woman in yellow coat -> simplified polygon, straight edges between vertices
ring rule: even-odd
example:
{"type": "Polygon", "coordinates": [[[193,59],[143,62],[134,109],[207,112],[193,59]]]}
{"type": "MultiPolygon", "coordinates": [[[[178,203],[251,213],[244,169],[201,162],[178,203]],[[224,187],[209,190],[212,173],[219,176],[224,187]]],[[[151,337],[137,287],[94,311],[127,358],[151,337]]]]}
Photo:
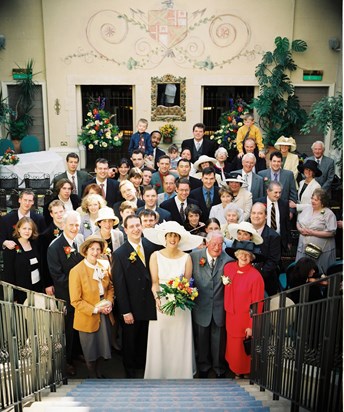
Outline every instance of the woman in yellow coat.
{"type": "Polygon", "coordinates": [[[111,327],[110,323],[113,323],[113,317],[112,312],[114,297],[114,288],[111,279],[109,261],[99,259],[106,249],[107,245],[106,241],[96,236],[90,236],[80,247],[80,253],[85,259],[78,264],[70,271],[69,280],[69,290],[71,303],[75,310],[73,328],[79,331],[80,341],[90,378],[101,378],[101,374],[100,367],[102,359],[111,359],[111,346],[110,341],[111,331],[111,327]]]}

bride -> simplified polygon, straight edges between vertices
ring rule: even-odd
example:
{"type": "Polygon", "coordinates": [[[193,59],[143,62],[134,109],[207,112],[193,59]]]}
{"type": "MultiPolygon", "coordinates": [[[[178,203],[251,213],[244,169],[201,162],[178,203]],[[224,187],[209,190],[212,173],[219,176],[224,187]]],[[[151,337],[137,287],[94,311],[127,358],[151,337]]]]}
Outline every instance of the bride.
{"type": "Polygon", "coordinates": [[[170,316],[161,312],[160,308],[166,302],[163,298],[159,298],[157,293],[160,289],[160,283],[165,283],[172,278],[183,276],[190,280],[192,273],[192,262],[190,256],[183,251],[192,249],[200,245],[204,241],[201,236],[192,235],[176,222],[169,221],[148,229],[144,229],[144,236],[153,243],[165,246],[165,248],[152,254],[149,265],[152,279],[152,291],[156,300],[157,312],[157,321],[150,321],[148,334],[147,355],[144,379],[192,379],[194,372],[194,360],[191,313],[188,309],[184,310],[177,308],[174,316],[170,316]]]}

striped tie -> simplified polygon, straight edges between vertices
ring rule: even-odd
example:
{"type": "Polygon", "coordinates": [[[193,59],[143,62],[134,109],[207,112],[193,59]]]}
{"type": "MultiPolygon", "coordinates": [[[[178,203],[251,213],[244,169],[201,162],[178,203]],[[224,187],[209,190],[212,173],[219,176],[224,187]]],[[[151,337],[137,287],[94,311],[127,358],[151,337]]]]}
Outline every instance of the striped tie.
{"type": "Polygon", "coordinates": [[[276,218],[276,214],[275,205],[276,204],[272,203],[271,208],[271,228],[275,230],[277,229],[276,218]]]}

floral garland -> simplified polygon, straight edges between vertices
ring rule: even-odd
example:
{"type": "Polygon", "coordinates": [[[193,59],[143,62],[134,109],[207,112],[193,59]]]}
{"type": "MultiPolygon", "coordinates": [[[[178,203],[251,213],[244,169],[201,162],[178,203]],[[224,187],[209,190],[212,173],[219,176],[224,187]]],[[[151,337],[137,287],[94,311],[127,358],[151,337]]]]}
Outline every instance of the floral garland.
{"type": "Polygon", "coordinates": [[[77,140],[84,145],[90,150],[106,150],[121,147],[123,143],[123,133],[119,131],[118,126],[111,123],[111,121],[115,116],[104,110],[106,98],[101,99],[100,96],[98,99],[89,101],[89,111],[85,120],[86,125],[82,127],[82,131],[77,140]]]}
{"type": "Polygon", "coordinates": [[[19,158],[16,154],[12,149],[8,148],[5,152],[3,156],[0,161],[0,164],[5,165],[15,165],[19,162],[19,158]]]}
{"type": "Polygon", "coordinates": [[[210,136],[210,140],[215,140],[219,146],[225,147],[228,151],[232,149],[236,149],[236,137],[238,129],[243,125],[243,116],[249,112],[249,107],[247,103],[242,99],[237,99],[235,102],[233,98],[229,99],[230,106],[228,111],[221,114],[219,121],[220,125],[220,129],[210,136]]]}
{"type": "Polygon", "coordinates": [[[178,129],[177,128],[174,124],[170,123],[168,123],[161,126],[159,130],[162,136],[164,144],[165,143],[172,143],[174,136],[175,136],[178,129]]]}

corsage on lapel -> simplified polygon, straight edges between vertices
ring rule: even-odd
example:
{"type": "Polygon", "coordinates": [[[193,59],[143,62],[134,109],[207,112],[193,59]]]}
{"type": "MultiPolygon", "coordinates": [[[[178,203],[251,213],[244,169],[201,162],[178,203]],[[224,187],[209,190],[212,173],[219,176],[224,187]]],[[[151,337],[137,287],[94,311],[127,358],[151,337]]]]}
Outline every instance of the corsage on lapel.
{"type": "Polygon", "coordinates": [[[134,263],[137,259],[137,254],[134,250],[133,253],[132,251],[128,259],[131,263],[134,263]]]}
{"type": "Polygon", "coordinates": [[[16,254],[17,253],[22,253],[22,250],[19,245],[15,245],[16,254]]]}
{"type": "Polygon", "coordinates": [[[232,284],[232,280],[229,277],[225,276],[221,276],[222,281],[223,285],[228,286],[226,285],[230,285],[232,284]]]}
{"type": "Polygon", "coordinates": [[[204,267],[207,262],[207,261],[205,257],[202,257],[201,259],[200,257],[199,264],[201,267],[204,267]]]}
{"type": "Polygon", "coordinates": [[[68,257],[69,259],[71,255],[73,252],[74,254],[76,250],[73,248],[69,246],[65,246],[64,249],[65,254],[68,260],[68,257]]]}

